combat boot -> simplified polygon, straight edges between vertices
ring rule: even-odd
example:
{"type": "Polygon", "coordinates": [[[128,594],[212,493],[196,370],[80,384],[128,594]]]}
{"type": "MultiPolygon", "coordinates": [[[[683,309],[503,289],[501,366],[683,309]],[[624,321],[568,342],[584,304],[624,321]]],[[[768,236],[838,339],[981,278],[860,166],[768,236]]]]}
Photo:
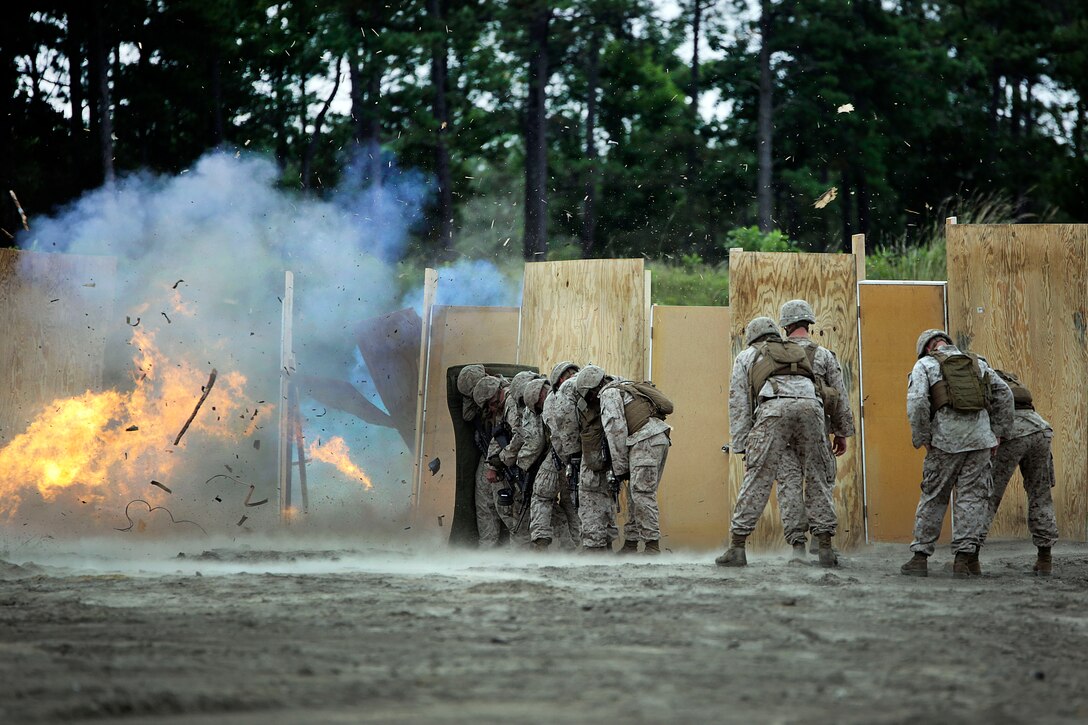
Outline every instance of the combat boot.
{"type": "Polygon", "coordinates": [[[660,554],[660,549],[659,540],[647,540],[644,545],[644,549],[643,553],[647,555],[656,555],[660,554]]]}
{"type": "Polygon", "coordinates": [[[833,536],[829,533],[816,534],[819,543],[818,545],[819,563],[821,567],[829,568],[837,566],[837,557],[832,547],[831,540],[833,536]]]}
{"type": "Polygon", "coordinates": [[[626,554],[638,553],[638,540],[625,540],[621,548],[616,553],[621,555],[626,554]]]}
{"type": "Polygon", "coordinates": [[[582,545],[581,553],[588,555],[601,554],[606,554],[611,550],[606,546],[590,546],[582,545]]]}
{"type": "Polygon", "coordinates": [[[532,550],[538,552],[546,551],[552,543],[552,539],[547,537],[542,537],[532,541],[532,550]]]}
{"type": "Polygon", "coordinates": [[[915,552],[911,560],[901,566],[901,573],[908,576],[928,577],[928,555],[919,552],[915,552]]]}
{"type": "Polygon", "coordinates": [[[730,547],[726,552],[715,559],[715,563],[719,566],[728,567],[742,567],[747,565],[745,548],[747,536],[733,533],[731,537],[731,543],[730,547]]]}
{"type": "Polygon", "coordinates": [[[967,565],[969,574],[974,575],[981,575],[982,572],[979,557],[979,551],[977,551],[969,555],[967,565]]]}
{"type": "Polygon", "coordinates": [[[953,564],[952,573],[954,578],[968,578],[971,576],[969,566],[969,562],[972,555],[977,552],[970,553],[966,552],[957,552],[953,564]]]}
{"type": "Polygon", "coordinates": [[[805,540],[797,543],[792,544],[792,554],[789,563],[792,564],[807,564],[807,554],[806,550],[807,546],[805,540]]]}
{"type": "Polygon", "coordinates": [[[1038,549],[1037,559],[1032,571],[1038,576],[1050,576],[1052,572],[1052,564],[1051,547],[1044,547],[1040,546],[1038,549]]]}

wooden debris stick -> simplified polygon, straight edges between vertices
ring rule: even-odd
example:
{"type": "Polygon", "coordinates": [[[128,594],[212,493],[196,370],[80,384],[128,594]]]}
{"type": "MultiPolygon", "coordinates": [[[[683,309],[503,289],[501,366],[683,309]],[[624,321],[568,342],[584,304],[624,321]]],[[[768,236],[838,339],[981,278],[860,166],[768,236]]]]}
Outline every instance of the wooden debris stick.
{"type": "Polygon", "coordinates": [[[208,382],[204,387],[204,390],[193,411],[177,435],[174,441],[174,445],[177,446],[207,398],[215,382],[217,375],[217,370],[213,368],[210,374],[208,382]]]}
{"type": "Polygon", "coordinates": [[[255,502],[251,502],[251,498],[255,490],[255,485],[250,484],[248,492],[244,502],[244,506],[249,507],[254,507],[266,504],[269,500],[266,498],[255,502]]]}
{"type": "Polygon", "coordinates": [[[277,405],[278,417],[277,435],[278,455],[278,493],[281,521],[286,521],[288,509],[290,505],[290,447],[293,442],[289,433],[289,417],[288,390],[291,377],[295,371],[295,361],[293,351],[293,301],[294,291],[293,272],[284,271],[284,293],[282,298],[279,373],[279,396],[277,405]]]}
{"type": "Polygon", "coordinates": [[[150,484],[159,488],[167,492],[168,493],[172,493],[172,490],[164,484],[160,482],[155,480],[150,480],[150,484]]]}
{"type": "Polygon", "coordinates": [[[8,191],[15,205],[25,231],[29,231],[28,220],[26,215],[13,189],[8,191]]]}

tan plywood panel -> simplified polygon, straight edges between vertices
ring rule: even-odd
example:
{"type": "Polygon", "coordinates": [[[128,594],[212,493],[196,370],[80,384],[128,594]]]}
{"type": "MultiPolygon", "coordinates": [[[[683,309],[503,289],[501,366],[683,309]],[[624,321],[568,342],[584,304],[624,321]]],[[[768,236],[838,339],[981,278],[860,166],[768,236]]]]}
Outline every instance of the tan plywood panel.
{"type": "MultiPolygon", "coordinates": [[[[872,541],[909,543],[912,539],[915,513],[919,498],[924,450],[915,450],[911,443],[911,431],[906,412],[906,391],[908,376],[916,361],[915,345],[917,333],[927,328],[944,328],[944,284],[920,283],[864,283],[859,286],[860,306],[861,365],[864,401],[863,410],[865,453],[864,458],[869,537],[872,541]]],[[[942,540],[950,538],[950,515],[945,518],[942,540]]]]}
{"type": "Polygon", "coordinates": [[[666,421],[673,426],[672,443],[659,493],[659,503],[663,544],[670,549],[719,549],[727,537],[731,507],[728,482],[729,473],[728,456],[720,449],[728,440],[728,390],[731,365],[730,308],[654,306],[652,318],[652,377],[655,383],[675,404],[675,412],[666,421]]]}
{"type": "MultiPolygon", "coordinates": [[[[1057,483],[1053,492],[1061,537],[1084,541],[1088,514],[1088,342],[1086,336],[1088,309],[1088,225],[948,225],[947,232],[950,331],[958,343],[987,357],[994,366],[1017,373],[1032,392],[1038,412],[1054,426],[1053,450],[1057,483]]],[[[991,531],[991,537],[1026,537],[1026,502],[1019,473],[1012,480],[991,531]]]]}
{"type": "Polygon", "coordinates": [[[537,366],[544,372],[562,360],[573,359],[580,364],[595,363],[610,373],[633,379],[645,379],[648,320],[646,277],[642,258],[529,263],[525,266],[518,363],[537,366]]]}
{"type": "MultiPolygon", "coordinates": [[[[741,250],[730,250],[730,301],[733,357],[744,348],[744,328],[753,317],[764,315],[777,319],[781,304],[791,299],[801,298],[811,302],[818,320],[811,332],[815,340],[835,352],[841,364],[855,420],[859,426],[858,347],[856,307],[856,266],[853,254],[810,254],[745,252],[741,250]]],[[[848,441],[848,452],[839,459],[835,496],[839,527],[835,546],[848,548],[864,541],[864,513],[859,440],[854,437],[848,441]]],[[[781,547],[785,545],[781,520],[776,499],[771,500],[750,540],[756,546],[781,547]]],[[[730,507],[734,501],[743,481],[743,462],[739,456],[733,456],[730,480],[730,507]]]]}
{"type": "Polygon", "coordinates": [[[46,404],[59,397],[67,397],[101,388],[108,317],[112,314],[116,263],[114,258],[0,249],[0,368],[0,446],[18,435],[46,404]]]}
{"type": "Polygon", "coordinates": [[[422,458],[423,464],[420,500],[415,510],[418,514],[416,526],[445,534],[452,521],[456,485],[455,446],[451,418],[447,405],[446,372],[448,367],[460,364],[511,361],[516,356],[519,309],[514,307],[457,307],[436,305],[433,309],[423,422],[422,458]],[[426,465],[435,458],[441,459],[441,466],[438,474],[431,474],[426,465]],[[441,529],[438,522],[438,516],[443,516],[441,529]]]}

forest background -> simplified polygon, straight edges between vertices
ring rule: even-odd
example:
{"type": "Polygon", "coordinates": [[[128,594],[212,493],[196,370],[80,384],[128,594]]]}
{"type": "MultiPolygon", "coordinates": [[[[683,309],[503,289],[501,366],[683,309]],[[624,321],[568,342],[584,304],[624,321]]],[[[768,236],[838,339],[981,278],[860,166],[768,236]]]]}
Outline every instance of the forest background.
{"type": "Polygon", "coordinates": [[[524,260],[643,256],[654,271],[654,302],[669,304],[727,304],[727,249],[847,251],[851,234],[867,234],[870,278],[944,279],[943,217],[956,214],[961,222],[1088,221],[1088,107],[1088,3],[1078,0],[332,0],[321,2],[217,0],[109,0],[38,2],[11,1],[0,29],[0,245],[17,246],[35,217],[58,213],[86,193],[136,173],[178,175],[212,149],[272,157],[283,189],[309,198],[332,198],[346,188],[388,189],[393,201],[416,206],[398,259],[404,286],[417,285],[424,265],[485,258],[516,278],[524,260]]]}

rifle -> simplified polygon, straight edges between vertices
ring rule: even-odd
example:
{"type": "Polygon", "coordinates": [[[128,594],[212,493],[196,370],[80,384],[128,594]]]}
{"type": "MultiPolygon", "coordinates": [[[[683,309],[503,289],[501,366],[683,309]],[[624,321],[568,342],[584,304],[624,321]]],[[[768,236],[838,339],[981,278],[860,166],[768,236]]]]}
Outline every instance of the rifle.
{"type": "MultiPolygon", "coordinates": [[[[566,474],[569,488],[575,509],[579,508],[579,480],[581,464],[581,455],[575,455],[570,458],[566,468],[566,474]]],[[[558,455],[556,455],[557,464],[558,466],[558,455]]]]}

